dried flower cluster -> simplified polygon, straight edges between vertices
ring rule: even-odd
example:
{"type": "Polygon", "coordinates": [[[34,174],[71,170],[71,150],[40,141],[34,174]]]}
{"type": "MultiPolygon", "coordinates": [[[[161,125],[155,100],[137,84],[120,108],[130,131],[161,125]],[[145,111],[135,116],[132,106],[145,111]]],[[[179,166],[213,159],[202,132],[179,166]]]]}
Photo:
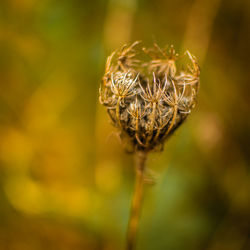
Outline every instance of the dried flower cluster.
{"type": "Polygon", "coordinates": [[[153,48],[147,49],[140,46],[140,42],[136,42],[129,46],[125,45],[118,51],[112,53],[107,60],[105,72],[100,89],[100,103],[106,106],[109,115],[113,123],[121,132],[121,137],[126,144],[127,148],[132,151],[136,150],[149,151],[161,147],[166,139],[187,117],[196,104],[196,100],[199,84],[199,76],[200,70],[196,58],[187,50],[183,56],[179,56],[171,45],[166,49],[162,49],[155,43],[153,48]]]}

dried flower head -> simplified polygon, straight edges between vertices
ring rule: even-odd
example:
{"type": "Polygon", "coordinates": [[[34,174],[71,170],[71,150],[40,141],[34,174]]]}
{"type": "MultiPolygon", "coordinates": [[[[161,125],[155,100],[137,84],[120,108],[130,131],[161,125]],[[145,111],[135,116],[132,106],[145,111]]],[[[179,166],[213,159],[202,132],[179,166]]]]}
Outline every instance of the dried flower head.
{"type": "Polygon", "coordinates": [[[175,52],[174,46],[162,50],[158,45],[154,44],[154,47],[148,49],[139,47],[140,43],[138,41],[129,46],[125,45],[118,51],[113,52],[107,59],[105,72],[100,89],[100,103],[106,106],[109,115],[114,125],[120,130],[123,141],[129,150],[138,150],[147,152],[163,146],[164,142],[187,117],[195,106],[199,83],[199,76],[200,70],[196,58],[187,50],[182,57],[175,52]]]}

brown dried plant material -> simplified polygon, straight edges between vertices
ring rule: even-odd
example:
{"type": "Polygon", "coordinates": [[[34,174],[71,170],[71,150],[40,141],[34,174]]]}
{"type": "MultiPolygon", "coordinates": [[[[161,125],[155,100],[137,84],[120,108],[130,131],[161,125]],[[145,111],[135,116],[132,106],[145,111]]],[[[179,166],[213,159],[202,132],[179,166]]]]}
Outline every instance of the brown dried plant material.
{"type": "Polygon", "coordinates": [[[173,46],[162,50],[156,43],[152,48],[145,48],[141,46],[140,42],[137,41],[130,45],[125,45],[119,50],[112,53],[107,60],[105,71],[99,91],[100,93],[100,103],[104,105],[114,125],[120,132],[121,138],[126,149],[135,153],[135,168],[136,172],[135,189],[132,201],[130,217],[128,225],[127,238],[127,250],[135,250],[139,220],[142,203],[144,182],[146,182],[145,169],[145,163],[149,152],[163,147],[165,141],[183,122],[191,112],[195,106],[199,85],[199,77],[200,71],[196,58],[187,50],[182,57],[176,53],[173,46]]]}
{"type": "Polygon", "coordinates": [[[105,72],[100,89],[100,103],[106,107],[109,115],[115,127],[120,130],[122,140],[127,150],[148,152],[162,147],[165,141],[183,122],[195,107],[197,94],[199,86],[199,76],[200,72],[198,63],[195,57],[187,50],[182,57],[175,52],[174,46],[162,50],[158,45],[154,44],[153,48],[143,48],[140,42],[137,41],[130,45],[125,45],[119,50],[112,53],[107,60],[105,72]]]}

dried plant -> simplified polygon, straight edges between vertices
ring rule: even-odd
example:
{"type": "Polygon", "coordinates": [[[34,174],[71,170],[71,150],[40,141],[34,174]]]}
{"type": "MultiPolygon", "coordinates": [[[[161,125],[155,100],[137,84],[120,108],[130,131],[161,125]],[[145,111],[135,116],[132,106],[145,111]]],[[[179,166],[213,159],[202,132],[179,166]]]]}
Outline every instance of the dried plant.
{"type": "Polygon", "coordinates": [[[119,50],[114,52],[108,57],[106,65],[105,72],[100,89],[100,103],[106,107],[113,124],[119,130],[121,138],[126,150],[135,153],[136,161],[136,184],[134,198],[132,204],[130,222],[129,220],[127,249],[134,249],[142,196],[143,191],[143,187],[145,164],[148,152],[155,150],[162,149],[165,141],[185,120],[195,106],[197,94],[199,86],[199,78],[200,70],[196,58],[187,50],[182,57],[175,52],[174,46],[162,50],[156,43],[154,47],[149,49],[141,47],[140,42],[136,41],[131,46],[125,45],[119,50]]]}

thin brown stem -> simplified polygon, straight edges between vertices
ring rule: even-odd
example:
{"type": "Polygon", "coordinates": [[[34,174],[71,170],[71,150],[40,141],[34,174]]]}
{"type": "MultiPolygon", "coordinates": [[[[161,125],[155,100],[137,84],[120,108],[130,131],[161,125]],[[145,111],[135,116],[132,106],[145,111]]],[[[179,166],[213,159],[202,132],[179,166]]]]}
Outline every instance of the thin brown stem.
{"type": "Polygon", "coordinates": [[[120,105],[121,97],[119,96],[117,100],[116,109],[116,118],[119,126],[121,126],[120,115],[120,105]]]}
{"type": "Polygon", "coordinates": [[[139,220],[141,212],[144,184],[144,177],[145,163],[147,156],[146,152],[138,151],[135,155],[135,162],[136,172],[135,187],[133,196],[131,209],[129,221],[128,225],[127,238],[127,250],[134,250],[136,245],[136,241],[138,229],[139,220]]]}

